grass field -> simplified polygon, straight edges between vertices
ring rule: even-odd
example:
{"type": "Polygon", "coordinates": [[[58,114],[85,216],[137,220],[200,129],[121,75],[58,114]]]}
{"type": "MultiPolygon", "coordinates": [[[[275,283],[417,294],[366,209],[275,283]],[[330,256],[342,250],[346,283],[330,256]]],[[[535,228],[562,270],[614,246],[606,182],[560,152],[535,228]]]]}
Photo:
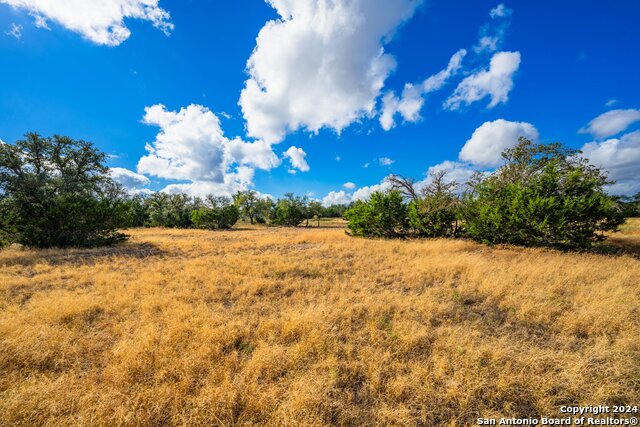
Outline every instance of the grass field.
{"type": "Polygon", "coordinates": [[[0,425],[191,425],[214,426],[249,425],[391,425],[456,426],[473,425],[477,417],[559,415],[559,405],[640,404],[640,220],[634,220],[610,240],[627,254],[601,255],[506,247],[490,248],[466,241],[431,240],[413,241],[351,239],[337,223],[319,229],[263,229],[255,227],[223,232],[151,229],[132,230],[132,239],[121,247],[86,250],[27,250],[14,247],[0,252],[0,425]]]}

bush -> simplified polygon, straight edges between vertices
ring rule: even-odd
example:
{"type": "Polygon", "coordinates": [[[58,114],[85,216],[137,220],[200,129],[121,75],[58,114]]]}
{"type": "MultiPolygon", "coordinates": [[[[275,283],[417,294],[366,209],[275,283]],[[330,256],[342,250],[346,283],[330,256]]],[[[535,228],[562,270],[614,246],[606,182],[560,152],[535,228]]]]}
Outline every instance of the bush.
{"type": "Polygon", "coordinates": [[[12,213],[9,205],[6,199],[0,198],[0,249],[13,243],[16,231],[14,227],[15,220],[12,216],[12,213]]]}
{"type": "Polygon", "coordinates": [[[458,231],[457,221],[458,211],[458,207],[457,198],[443,195],[429,196],[410,202],[408,206],[408,226],[417,234],[424,237],[453,237],[457,235],[458,231]]]}
{"type": "Polygon", "coordinates": [[[403,188],[410,188],[409,195],[413,195],[413,199],[408,206],[408,223],[411,230],[419,236],[428,237],[455,237],[458,233],[458,219],[460,203],[459,197],[453,192],[458,184],[454,182],[446,182],[446,171],[440,171],[429,175],[430,182],[420,191],[421,197],[413,188],[413,184],[406,180],[396,177],[391,178],[392,183],[398,184],[403,188]]]}
{"type": "Polygon", "coordinates": [[[616,201],[605,193],[603,187],[608,183],[604,174],[585,160],[577,156],[578,152],[564,148],[560,144],[536,145],[522,138],[517,146],[504,152],[505,165],[491,175],[472,181],[470,191],[466,196],[462,212],[467,236],[487,244],[508,243],[529,246],[541,246],[565,248],[586,248],[602,238],[602,232],[614,230],[624,221],[616,201]]]}
{"type": "Polygon", "coordinates": [[[292,193],[287,193],[284,198],[278,200],[272,213],[271,223],[275,225],[294,227],[298,226],[305,218],[305,208],[303,200],[299,197],[295,197],[292,193]]]}
{"type": "Polygon", "coordinates": [[[193,200],[188,196],[184,194],[177,194],[155,193],[147,200],[148,208],[148,222],[146,225],[153,227],[182,228],[189,228],[192,226],[191,217],[191,213],[196,207],[193,200]]]}
{"type": "Polygon", "coordinates": [[[108,175],[108,169],[104,164],[106,156],[90,143],[56,135],[51,138],[44,138],[35,133],[28,133],[24,140],[17,141],[15,145],[0,144],[0,192],[4,198],[4,218],[2,226],[3,241],[14,240],[27,246],[46,247],[92,246],[116,243],[127,237],[115,230],[125,221],[122,202],[112,190],[116,187],[108,175]]]}
{"type": "Polygon", "coordinates": [[[362,237],[382,237],[386,238],[399,237],[403,236],[407,230],[407,208],[399,191],[395,190],[386,193],[379,192],[373,193],[368,201],[358,201],[349,209],[343,214],[348,221],[347,227],[351,235],[362,237]]]}
{"type": "Polygon", "coordinates": [[[233,227],[239,219],[240,213],[239,209],[233,204],[223,202],[223,204],[214,203],[212,207],[205,207],[193,210],[190,218],[192,223],[195,228],[208,229],[229,229],[233,227]]]}

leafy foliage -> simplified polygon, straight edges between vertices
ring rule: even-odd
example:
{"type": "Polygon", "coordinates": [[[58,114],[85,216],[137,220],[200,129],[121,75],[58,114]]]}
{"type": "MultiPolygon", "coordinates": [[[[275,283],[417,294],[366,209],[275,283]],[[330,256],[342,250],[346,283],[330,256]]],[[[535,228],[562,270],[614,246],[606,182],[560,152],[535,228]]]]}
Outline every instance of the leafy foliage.
{"type": "Polygon", "coordinates": [[[124,220],[125,210],[121,199],[114,196],[120,193],[107,174],[108,169],[104,164],[106,156],[90,143],[61,136],[43,137],[35,133],[27,133],[24,140],[17,141],[15,145],[0,144],[0,192],[4,193],[4,222],[11,222],[2,226],[5,234],[11,235],[11,239],[28,246],[49,247],[93,246],[116,243],[127,238],[116,230],[124,220]]]}
{"type": "Polygon", "coordinates": [[[184,194],[177,194],[155,193],[147,199],[149,213],[149,217],[147,225],[154,227],[181,228],[189,228],[192,226],[191,217],[191,212],[197,208],[192,198],[184,194]]]}
{"type": "Polygon", "coordinates": [[[417,234],[424,237],[453,237],[457,235],[459,231],[458,224],[458,213],[460,205],[459,197],[454,193],[457,183],[445,181],[446,172],[442,171],[430,174],[431,182],[421,190],[421,196],[418,196],[408,204],[408,223],[411,229],[417,234]]]}
{"type": "Polygon", "coordinates": [[[226,198],[209,198],[209,206],[192,210],[190,216],[191,222],[195,228],[210,229],[230,229],[239,220],[240,212],[236,205],[226,198]]]}
{"type": "Polygon", "coordinates": [[[362,237],[383,237],[388,238],[405,236],[408,227],[407,218],[407,207],[404,203],[400,191],[394,190],[387,193],[377,192],[372,194],[368,201],[358,201],[349,209],[345,213],[345,218],[349,221],[347,226],[351,235],[362,237]]]}
{"type": "Polygon", "coordinates": [[[606,194],[603,188],[607,182],[606,175],[583,159],[577,156],[578,152],[566,148],[557,143],[536,145],[522,137],[517,146],[504,152],[505,165],[487,177],[479,177],[471,183],[471,190],[466,196],[462,213],[468,237],[486,243],[509,243],[527,246],[543,246],[567,248],[586,248],[602,238],[601,232],[615,230],[623,221],[620,209],[614,198],[606,194]]]}
{"type": "Polygon", "coordinates": [[[294,227],[299,225],[306,218],[305,203],[302,198],[296,196],[292,193],[288,193],[282,198],[277,201],[271,215],[271,223],[275,225],[294,227]]]}

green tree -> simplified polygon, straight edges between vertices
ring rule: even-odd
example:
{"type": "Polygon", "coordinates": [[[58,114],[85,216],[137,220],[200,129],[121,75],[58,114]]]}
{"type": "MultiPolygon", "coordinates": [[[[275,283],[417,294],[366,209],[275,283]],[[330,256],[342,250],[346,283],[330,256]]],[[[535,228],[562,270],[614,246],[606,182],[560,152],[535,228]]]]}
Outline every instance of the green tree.
{"type": "Polygon", "coordinates": [[[184,194],[169,194],[161,193],[155,193],[147,199],[148,201],[149,218],[148,225],[154,227],[181,228],[190,228],[192,224],[191,219],[191,212],[197,208],[195,200],[184,194]]]}
{"type": "Polygon", "coordinates": [[[238,191],[233,197],[234,203],[238,209],[242,217],[249,219],[251,224],[253,224],[256,217],[260,212],[260,199],[258,196],[257,192],[250,190],[244,191],[238,191]]]}
{"type": "Polygon", "coordinates": [[[10,245],[13,241],[16,233],[15,226],[15,219],[13,216],[13,212],[9,203],[7,199],[0,194],[0,248],[10,245]]]}
{"type": "Polygon", "coordinates": [[[430,174],[430,182],[421,191],[422,195],[417,197],[408,204],[408,225],[419,235],[427,237],[455,237],[458,233],[458,219],[460,203],[460,199],[454,192],[457,187],[457,182],[446,182],[446,171],[441,171],[430,174]]]}
{"type": "Polygon", "coordinates": [[[212,229],[229,229],[233,227],[239,219],[240,213],[238,208],[228,197],[218,197],[210,195],[206,199],[204,203],[195,203],[196,208],[190,212],[190,218],[192,223],[195,228],[212,229]]]}
{"type": "Polygon", "coordinates": [[[470,184],[470,189],[466,195],[462,212],[467,235],[476,240],[490,244],[507,243],[529,246],[543,246],[565,248],[586,248],[603,238],[602,232],[615,230],[624,221],[620,208],[614,198],[606,194],[604,187],[608,182],[605,174],[580,156],[578,151],[569,149],[558,143],[548,144],[535,144],[521,137],[518,145],[503,152],[505,165],[489,176],[477,176],[470,184]]]}
{"type": "Polygon", "coordinates": [[[304,220],[306,215],[304,202],[300,197],[296,197],[293,193],[288,193],[282,198],[277,201],[272,212],[271,223],[275,225],[295,227],[299,225],[304,220]]]}
{"type": "Polygon", "coordinates": [[[349,209],[344,213],[345,217],[348,221],[347,227],[351,235],[362,237],[381,237],[385,238],[400,237],[405,235],[407,231],[407,208],[403,201],[402,194],[397,190],[393,190],[387,193],[377,192],[372,194],[368,201],[358,201],[349,209]]]}
{"type": "Polygon", "coordinates": [[[115,185],[108,175],[108,169],[105,165],[106,155],[95,148],[91,143],[62,136],[42,137],[36,133],[28,133],[23,140],[18,141],[13,145],[0,143],[0,191],[10,224],[11,239],[28,246],[47,247],[93,246],[116,243],[125,240],[126,236],[116,230],[125,222],[126,213],[122,199],[112,197],[115,185]]]}
{"type": "Polygon", "coordinates": [[[320,221],[325,211],[322,205],[319,201],[310,201],[308,207],[310,216],[316,218],[318,228],[320,225],[320,221]]]}

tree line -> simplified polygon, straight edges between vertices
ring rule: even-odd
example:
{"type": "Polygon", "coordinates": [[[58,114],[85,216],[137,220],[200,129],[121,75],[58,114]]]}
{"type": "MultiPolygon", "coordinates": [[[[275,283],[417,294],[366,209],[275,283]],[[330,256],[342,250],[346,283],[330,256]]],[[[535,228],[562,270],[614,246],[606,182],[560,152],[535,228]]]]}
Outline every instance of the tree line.
{"type": "Polygon", "coordinates": [[[14,242],[33,247],[83,247],[113,244],[126,240],[127,236],[121,229],[146,226],[156,227],[218,229],[230,229],[242,218],[251,223],[265,223],[284,226],[308,225],[315,218],[319,222],[321,217],[342,217],[346,207],[342,206],[323,207],[319,202],[289,194],[278,200],[262,197],[255,191],[240,191],[231,197],[208,196],[201,198],[180,194],[155,193],[148,195],[129,195],[125,189],[110,178],[106,162],[107,156],[88,142],[63,136],[43,137],[35,133],[29,133],[14,144],[0,144],[0,248],[14,242]]]}
{"type": "Polygon", "coordinates": [[[519,245],[564,248],[587,248],[604,238],[603,233],[616,230],[625,220],[625,216],[640,215],[640,196],[625,200],[608,195],[604,189],[609,183],[605,173],[592,165],[577,152],[558,143],[537,144],[520,137],[518,145],[501,153],[505,164],[493,173],[476,173],[466,185],[466,190],[460,194],[456,191],[459,184],[447,181],[445,172],[431,174],[428,185],[418,189],[412,180],[397,176],[390,176],[392,191],[376,193],[367,201],[359,201],[345,213],[350,234],[365,237],[464,237],[488,244],[506,243],[519,245]]]}
{"type": "Polygon", "coordinates": [[[209,196],[202,198],[179,194],[154,193],[149,195],[131,195],[111,179],[105,163],[107,156],[88,142],[61,136],[43,137],[33,132],[14,144],[0,144],[0,247],[14,242],[33,247],[77,247],[113,244],[128,239],[123,229],[134,227],[151,227],[229,229],[241,219],[254,223],[282,226],[307,226],[323,217],[346,218],[349,235],[365,237],[429,237],[470,238],[487,244],[508,243],[529,246],[585,248],[602,239],[603,233],[617,229],[626,216],[640,215],[640,195],[627,199],[611,197],[604,189],[608,182],[604,172],[591,165],[575,151],[558,144],[536,144],[521,138],[517,146],[503,152],[504,165],[493,173],[476,173],[461,194],[457,183],[448,181],[445,172],[431,174],[428,185],[418,186],[412,180],[397,176],[390,176],[391,191],[375,193],[367,201],[325,207],[317,201],[289,193],[276,201],[250,190],[238,192],[231,197],[209,196]]]}

